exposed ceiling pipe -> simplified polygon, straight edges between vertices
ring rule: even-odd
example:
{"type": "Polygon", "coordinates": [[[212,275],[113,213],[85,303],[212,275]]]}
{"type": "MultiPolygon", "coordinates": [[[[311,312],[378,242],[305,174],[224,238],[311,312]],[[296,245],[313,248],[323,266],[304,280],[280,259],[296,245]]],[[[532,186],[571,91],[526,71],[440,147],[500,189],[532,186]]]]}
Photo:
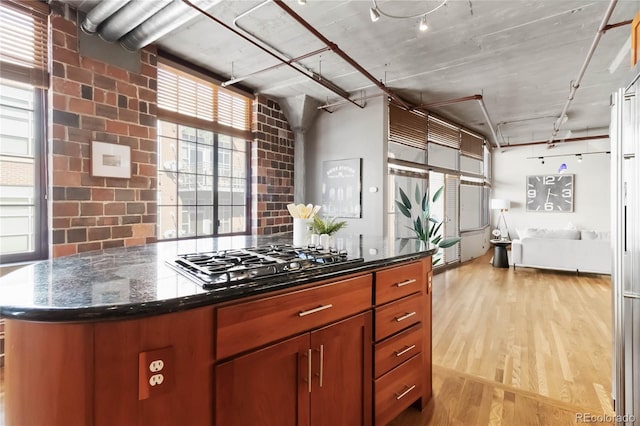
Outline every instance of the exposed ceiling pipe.
{"type": "MultiPolygon", "coordinates": [[[[342,100],[344,101],[338,101],[331,103],[321,105],[316,108],[320,109],[324,109],[335,106],[338,106],[346,103],[346,101],[342,100]]],[[[386,96],[386,93],[378,93],[374,94],[365,96],[362,96],[357,99],[359,101],[363,101],[374,98],[382,96],[386,96]]]]}
{"type": "Polygon", "coordinates": [[[378,87],[397,103],[406,109],[410,110],[412,107],[400,97],[394,93],[381,82],[372,75],[363,67],[332,42],[289,7],[281,0],[274,0],[274,3],[282,9],[312,34],[326,45],[331,48],[332,51],[342,59],[349,64],[378,87]]]}
{"type": "Polygon", "coordinates": [[[606,30],[608,22],[618,1],[616,0],[611,0],[602,21],[591,45],[584,62],[580,70],[576,79],[571,82],[571,89],[569,95],[561,112],[554,123],[554,128],[551,136],[547,143],[548,143],[550,147],[554,146],[554,140],[562,125],[562,119],[567,113],[569,107],[579,87],[583,77],[602,36],[606,30]]]}
{"type": "Polygon", "coordinates": [[[326,51],[331,50],[327,47],[322,48],[288,60],[284,62],[275,64],[269,67],[264,68],[245,75],[244,76],[235,78],[222,83],[221,82],[222,88],[242,81],[252,76],[281,67],[293,62],[297,62],[304,59],[311,57],[326,51]]]}
{"type": "MultiPolygon", "coordinates": [[[[609,138],[609,134],[602,134],[600,135],[578,137],[563,139],[563,142],[579,142],[592,140],[607,139],[609,138]]],[[[502,149],[521,147],[526,146],[547,144],[549,142],[545,140],[546,141],[541,141],[522,143],[503,145],[502,149]]]]}
{"type": "Polygon", "coordinates": [[[611,29],[613,29],[622,26],[629,25],[634,21],[632,20],[625,20],[627,21],[623,21],[613,24],[609,24],[604,27],[603,32],[605,32],[611,29]]]}
{"type": "MultiPolygon", "coordinates": [[[[239,24],[239,20],[251,14],[262,7],[270,3],[273,0],[265,0],[237,16],[232,23],[234,27],[246,36],[249,37],[264,50],[266,49],[273,56],[280,60],[282,65],[294,66],[295,61],[295,68],[302,71],[308,77],[332,91],[350,102],[355,104],[362,108],[363,107],[350,100],[350,94],[345,90],[341,88],[334,83],[324,78],[320,75],[307,68],[303,65],[296,62],[295,60],[260,38],[239,24]]],[[[313,56],[310,54],[306,54],[302,56],[313,56]]]]}
{"type": "Polygon", "coordinates": [[[85,19],[81,25],[82,30],[90,34],[94,34],[97,30],[99,25],[128,3],[131,0],[115,0],[111,1],[103,1],[98,4],[90,11],[86,15],[85,19]]]}
{"type": "Polygon", "coordinates": [[[485,104],[484,103],[482,96],[480,96],[480,99],[477,99],[486,121],[490,129],[491,133],[492,136],[496,145],[501,150],[501,146],[494,127],[490,118],[485,104]]]}
{"type": "Polygon", "coordinates": [[[232,27],[199,7],[189,0],[182,0],[183,2],[215,22],[232,32],[269,55],[284,63],[291,68],[315,81],[317,83],[321,85],[352,103],[360,108],[364,108],[355,101],[351,99],[349,93],[340,88],[333,83],[307,70],[299,68],[292,63],[288,63],[276,54],[252,39],[238,30],[232,27]]]}
{"type": "MultiPolygon", "coordinates": [[[[119,40],[120,44],[125,48],[132,51],[138,50],[162,37],[171,31],[199,15],[198,12],[189,8],[183,3],[179,1],[173,1],[173,2],[132,30],[119,40]]],[[[222,0],[195,0],[194,2],[203,8],[208,9],[222,0]]]]}
{"type": "Polygon", "coordinates": [[[161,10],[170,4],[172,0],[157,0],[152,2],[140,1],[134,1],[127,4],[116,12],[99,27],[99,35],[106,41],[111,42],[115,42],[161,10]]]}
{"type": "Polygon", "coordinates": [[[421,104],[416,107],[418,108],[435,108],[452,104],[473,100],[478,100],[482,99],[482,95],[477,94],[475,95],[447,100],[440,101],[426,104],[421,104]]]}

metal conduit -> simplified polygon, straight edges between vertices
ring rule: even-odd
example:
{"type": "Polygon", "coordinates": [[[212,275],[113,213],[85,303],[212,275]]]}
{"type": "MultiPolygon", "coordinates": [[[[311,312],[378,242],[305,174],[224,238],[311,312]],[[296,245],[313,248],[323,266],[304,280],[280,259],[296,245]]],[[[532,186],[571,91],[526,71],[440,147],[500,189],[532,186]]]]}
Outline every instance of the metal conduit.
{"type": "Polygon", "coordinates": [[[103,1],[96,5],[91,11],[87,13],[85,19],[81,25],[81,29],[87,33],[94,34],[97,30],[98,26],[115,13],[127,4],[131,0],[115,0],[113,1],[103,1]]]}
{"type": "Polygon", "coordinates": [[[406,109],[410,110],[412,107],[400,97],[394,93],[381,82],[372,75],[363,67],[343,51],[334,43],[329,40],[294,11],[290,8],[281,0],[274,0],[274,3],[282,9],[312,34],[321,41],[342,59],[348,63],[378,87],[397,103],[406,109]]]}
{"type": "Polygon", "coordinates": [[[307,70],[299,68],[292,63],[288,63],[273,52],[252,39],[238,30],[232,27],[227,24],[196,5],[189,0],[181,0],[186,4],[202,14],[245,40],[280,61],[285,63],[289,67],[310,78],[319,84],[349,101],[360,108],[364,106],[359,105],[356,101],[352,100],[347,92],[337,86],[333,83],[307,70]]]}
{"type": "Polygon", "coordinates": [[[555,122],[553,131],[548,143],[550,147],[554,146],[554,140],[562,125],[562,119],[566,114],[569,107],[579,87],[583,77],[602,36],[607,29],[607,25],[610,18],[617,3],[617,0],[611,0],[602,21],[591,45],[584,62],[579,72],[577,77],[571,84],[571,89],[569,95],[561,112],[555,122]]]}
{"type": "Polygon", "coordinates": [[[314,51],[304,54],[288,60],[253,72],[240,77],[235,78],[222,83],[221,82],[222,88],[242,81],[252,76],[278,68],[287,65],[287,64],[311,57],[326,51],[331,50],[327,47],[325,47],[314,51]]]}
{"type": "MultiPolygon", "coordinates": [[[[281,62],[275,66],[264,69],[267,70],[286,65],[290,65],[300,59],[304,59],[315,55],[327,50],[331,50],[328,46],[324,49],[318,50],[302,55],[297,58],[291,58],[263,40],[239,24],[239,20],[251,14],[262,7],[270,3],[273,0],[266,0],[261,3],[240,14],[233,20],[232,25],[257,43],[263,48],[268,50],[272,54],[276,56],[281,62]]],[[[305,67],[301,64],[295,63],[298,68],[304,71],[308,77],[324,86],[333,92],[337,94],[346,100],[353,103],[350,99],[350,94],[345,90],[305,67]],[[323,80],[326,84],[321,83],[323,80]]],[[[227,81],[224,85],[232,84],[227,81]]],[[[233,82],[236,82],[240,79],[234,79],[233,82]]],[[[362,108],[362,106],[355,104],[362,108]]],[[[247,78],[246,76],[241,79],[247,78]]],[[[257,71],[262,72],[263,70],[257,71]]]]}

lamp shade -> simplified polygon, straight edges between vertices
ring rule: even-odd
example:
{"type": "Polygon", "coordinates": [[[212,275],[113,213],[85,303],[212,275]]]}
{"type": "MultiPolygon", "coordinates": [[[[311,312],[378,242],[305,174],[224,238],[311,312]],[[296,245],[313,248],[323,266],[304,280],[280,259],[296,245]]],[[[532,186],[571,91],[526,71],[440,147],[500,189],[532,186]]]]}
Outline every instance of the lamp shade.
{"type": "Polygon", "coordinates": [[[493,210],[508,210],[510,207],[510,201],[506,199],[491,199],[490,202],[490,208],[493,210]]]}

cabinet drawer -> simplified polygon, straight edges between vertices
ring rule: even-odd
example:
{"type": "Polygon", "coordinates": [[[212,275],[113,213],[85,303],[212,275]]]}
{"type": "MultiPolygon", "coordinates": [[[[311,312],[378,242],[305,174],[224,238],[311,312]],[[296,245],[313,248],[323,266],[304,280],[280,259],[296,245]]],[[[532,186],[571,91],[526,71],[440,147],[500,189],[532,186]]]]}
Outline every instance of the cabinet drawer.
{"type": "Polygon", "coordinates": [[[423,295],[420,293],[396,301],[375,309],[375,341],[379,341],[412,325],[422,321],[425,301],[423,295]]]}
{"type": "Polygon", "coordinates": [[[376,280],[375,303],[377,305],[383,304],[400,298],[410,294],[422,291],[424,287],[425,279],[422,262],[415,262],[410,264],[383,270],[375,273],[376,280]]]}
{"type": "Polygon", "coordinates": [[[372,283],[372,275],[368,274],[315,287],[220,308],[217,312],[217,327],[216,348],[217,358],[221,359],[301,332],[310,330],[363,311],[371,307],[372,283]]]}
{"type": "Polygon", "coordinates": [[[387,340],[375,345],[375,377],[377,378],[422,351],[423,330],[421,324],[416,325],[387,340]]]}
{"type": "Polygon", "coordinates": [[[415,401],[422,396],[422,387],[423,379],[421,376],[422,358],[419,354],[375,381],[374,389],[375,395],[375,421],[376,425],[385,425],[415,401]]]}

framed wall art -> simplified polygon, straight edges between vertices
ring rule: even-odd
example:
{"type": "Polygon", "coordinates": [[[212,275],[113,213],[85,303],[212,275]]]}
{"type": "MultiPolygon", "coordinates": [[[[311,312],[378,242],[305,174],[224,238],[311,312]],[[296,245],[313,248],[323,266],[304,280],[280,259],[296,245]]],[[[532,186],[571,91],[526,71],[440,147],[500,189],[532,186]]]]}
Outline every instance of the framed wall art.
{"type": "Polygon", "coordinates": [[[97,177],[131,178],[131,149],[129,146],[93,141],[91,147],[91,175],[97,177]]]}
{"type": "Polygon", "coordinates": [[[356,159],[332,160],[323,162],[322,190],[322,208],[321,212],[323,216],[336,217],[357,218],[361,218],[361,158],[354,158],[356,159]]]}

